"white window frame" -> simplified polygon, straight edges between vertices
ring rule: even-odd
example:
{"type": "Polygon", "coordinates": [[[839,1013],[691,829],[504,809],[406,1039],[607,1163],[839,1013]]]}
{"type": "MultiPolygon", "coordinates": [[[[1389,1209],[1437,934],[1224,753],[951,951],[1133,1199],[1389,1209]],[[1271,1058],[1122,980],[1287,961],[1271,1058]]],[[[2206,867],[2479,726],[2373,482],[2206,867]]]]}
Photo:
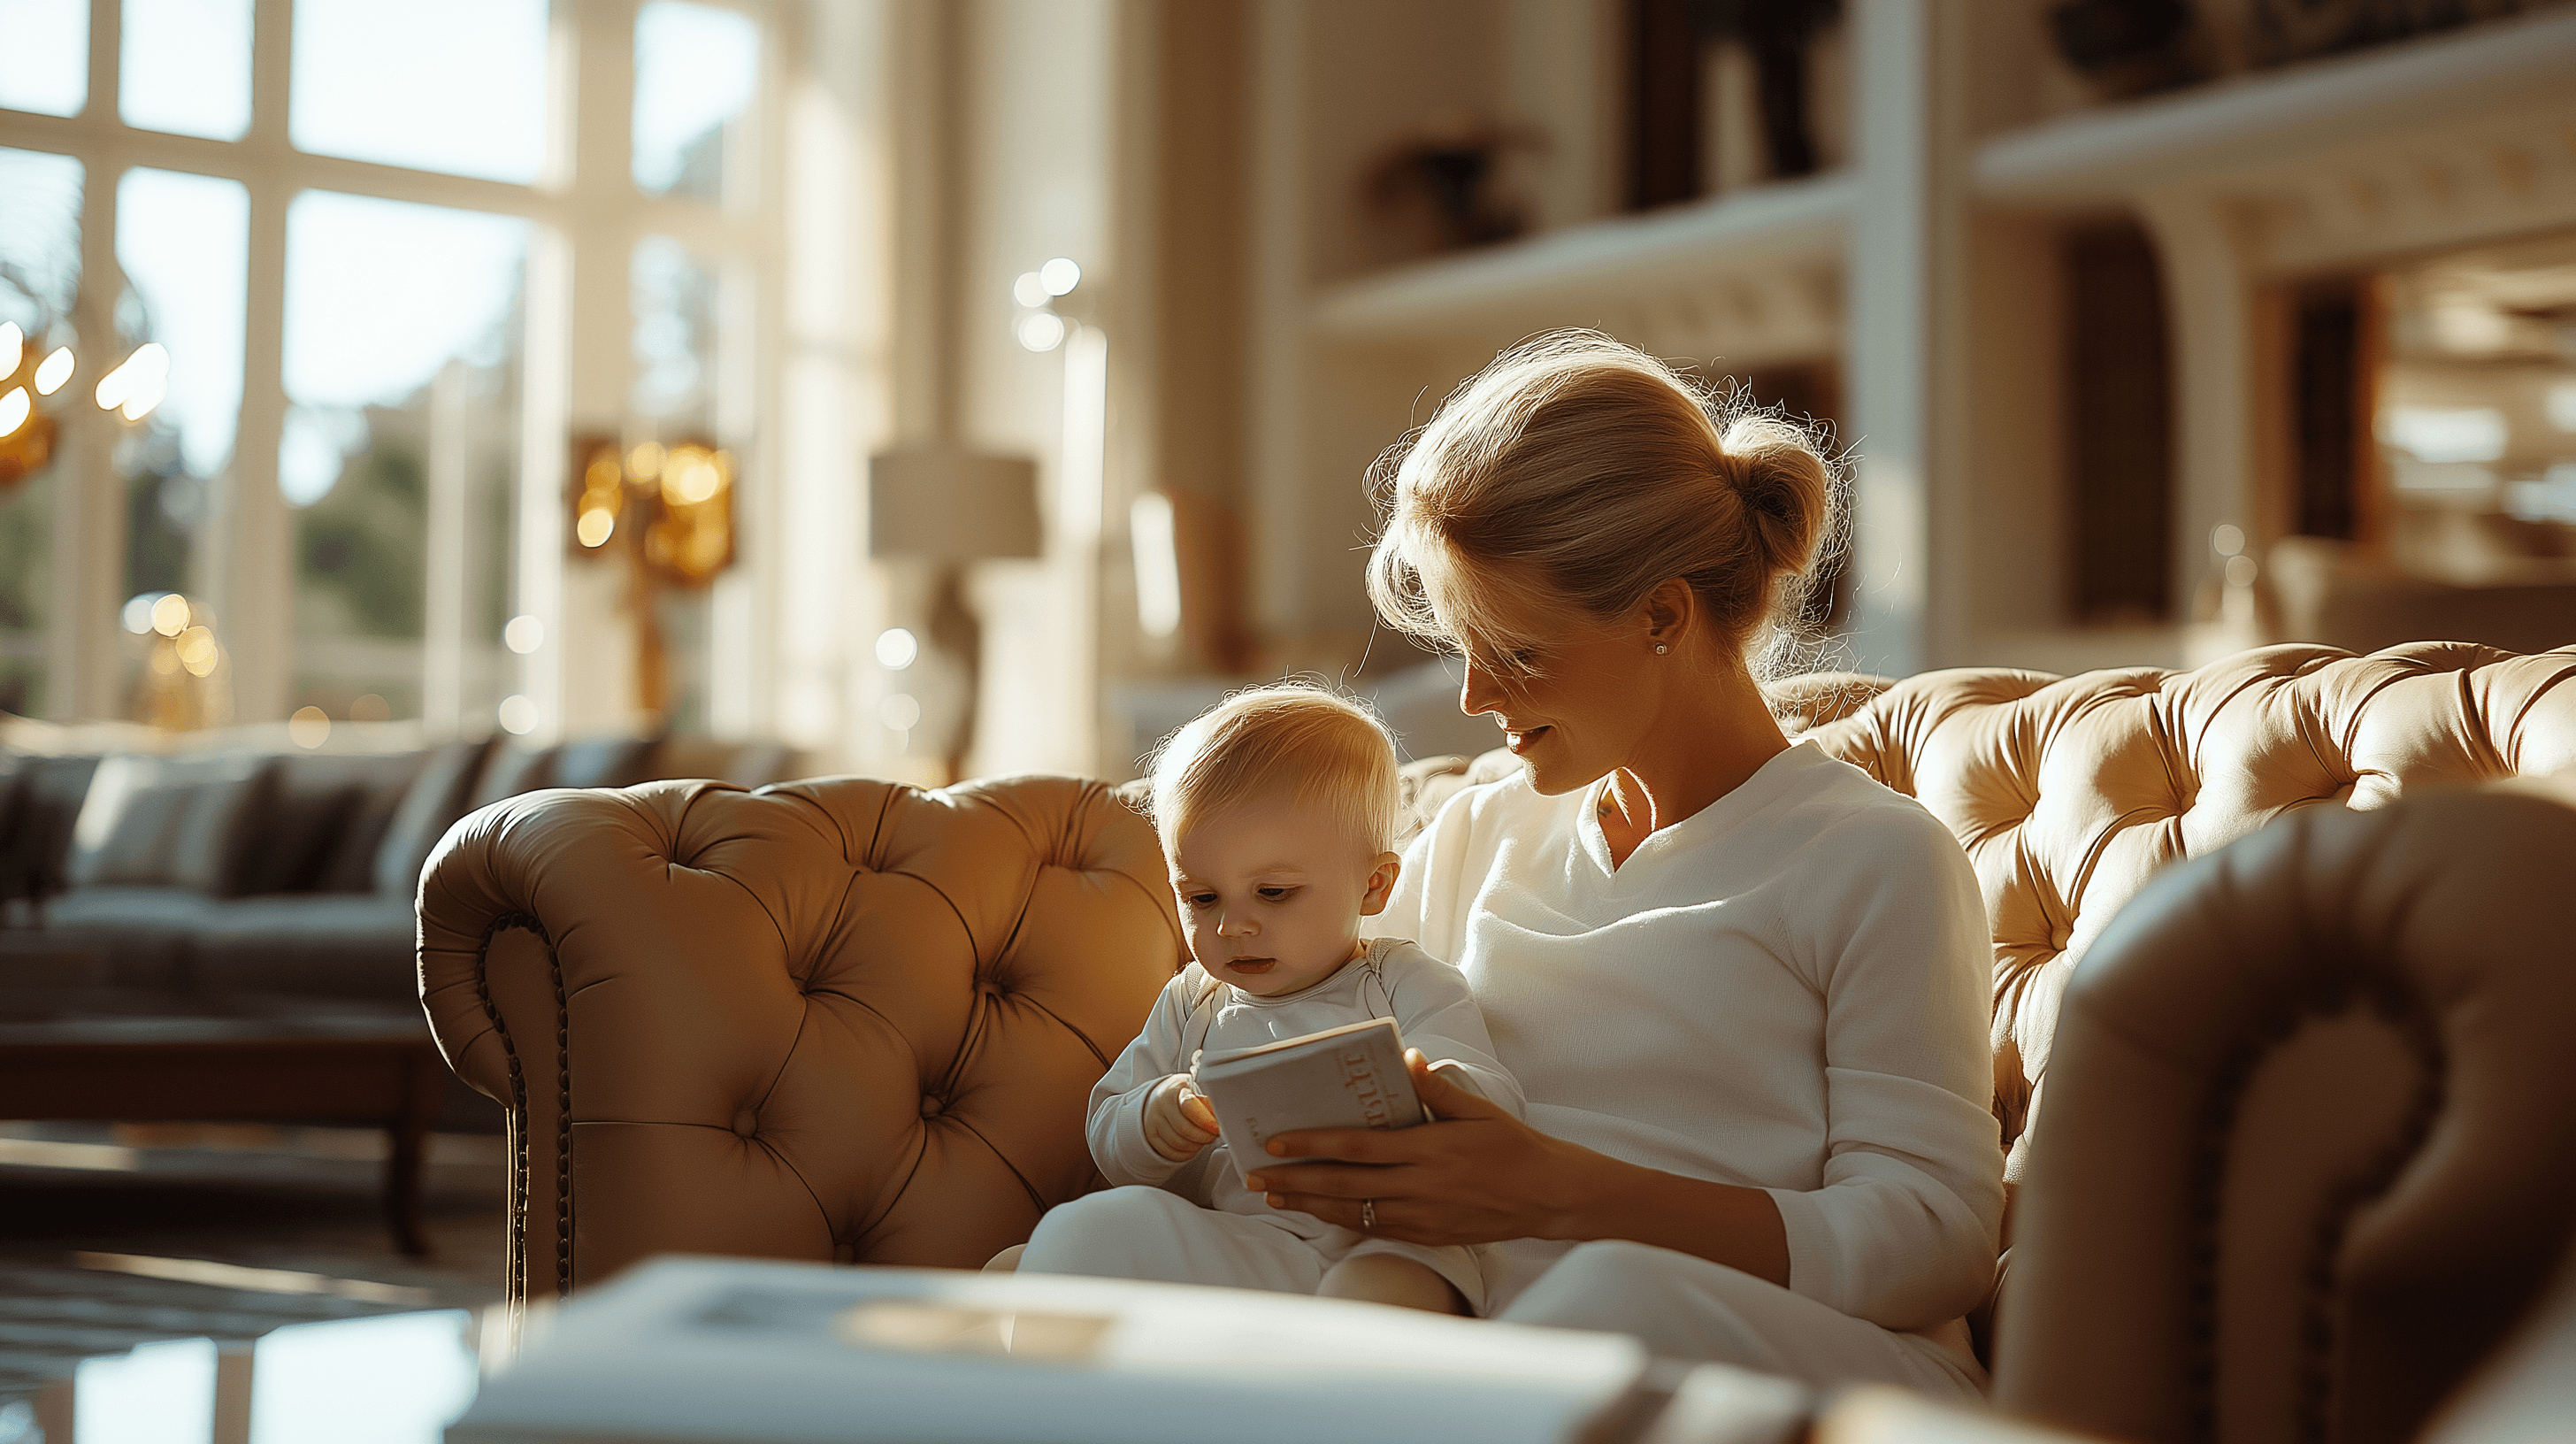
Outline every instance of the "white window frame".
{"type": "MultiPolygon", "coordinates": [[[[738,565],[717,583],[711,657],[722,731],[765,726],[772,586],[752,574],[763,545],[761,437],[775,432],[783,303],[782,18],[773,0],[694,0],[742,12],[761,26],[763,74],[721,204],[641,193],[632,180],[633,35],[642,0],[553,0],[546,163],[537,182],[524,185],[305,153],[288,140],[294,0],[255,0],[250,127],[241,140],[219,141],[130,127],[119,116],[121,0],[91,0],[87,103],[71,118],[0,109],[0,147],[66,155],[82,163],[80,335],[110,337],[109,310],[124,287],[115,254],[116,182],[132,167],[154,168],[239,181],[250,200],[243,399],[233,455],[194,541],[192,585],[214,601],[234,668],[237,717],[250,722],[284,717],[294,668],[292,514],[276,487],[277,446],[286,408],[281,375],[287,207],[300,192],[321,190],[519,217],[531,222],[514,572],[519,608],[544,622],[545,643],[518,662],[518,689],[539,705],[536,739],[630,723],[631,672],[596,662],[632,656],[631,632],[592,574],[614,568],[565,563],[562,486],[573,433],[630,433],[630,256],[645,236],[676,239],[723,276],[717,395],[718,438],[739,451],[738,565]]],[[[54,527],[44,710],[60,718],[116,716],[123,674],[116,620],[124,581],[125,518],[110,421],[91,407],[71,405],[53,473],[54,527]]],[[[461,674],[460,657],[425,655],[442,649],[493,645],[433,616],[424,643],[424,721],[431,733],[490,731],[492,718],[460,716],[426,687],[461,674]]],[[[425,538],[433,563],[458,575],[430,579],[430,595],[462,597],[466,558],[456,538],[425,538]]],[[[87,355],[81,369],[92,380],[109,358],[87,355]]]]}

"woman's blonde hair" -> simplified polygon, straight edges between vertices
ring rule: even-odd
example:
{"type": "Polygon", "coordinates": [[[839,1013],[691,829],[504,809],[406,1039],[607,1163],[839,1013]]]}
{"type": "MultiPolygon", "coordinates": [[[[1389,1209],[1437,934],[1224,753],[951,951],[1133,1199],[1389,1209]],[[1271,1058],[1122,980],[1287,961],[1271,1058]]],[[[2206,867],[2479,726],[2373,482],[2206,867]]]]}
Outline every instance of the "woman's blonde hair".
{"type": "Polygon", "coordinates": [[[1560,330],[1505,352],[1449,398],[1425,428],[1381,457],[1371,476],[1386,521],[1369,562],[1367,587],[1381,617],[1411,634],[1460,648],[1503,671],[1538,641],[1500,618],[1498,599],[1537,603],[1524,611],[1570,607],[1603,624],[1631,613],[1658,584],[1682,578],[1757,678],[1772,676],[1794,643],[1809,571],[1839,544],[1837,466],[1807,427],[1753,403],[1741,390],[1711,394],[1652,356],[1597,332],[1560,330]]]}
{"type": "Polygon", "coordinates": [[[1175,732],[1149,760],[1149,811],[1170,857],[1177,839],[1194,821],[1268,794],[1284,793],[1292,807],[1327,807],[1371,856],[1390,849],[1395,826],[1399,770],[1389,733],[1365,705],[1319,686],[1293,681],[1237,692],[1175,732]]]}

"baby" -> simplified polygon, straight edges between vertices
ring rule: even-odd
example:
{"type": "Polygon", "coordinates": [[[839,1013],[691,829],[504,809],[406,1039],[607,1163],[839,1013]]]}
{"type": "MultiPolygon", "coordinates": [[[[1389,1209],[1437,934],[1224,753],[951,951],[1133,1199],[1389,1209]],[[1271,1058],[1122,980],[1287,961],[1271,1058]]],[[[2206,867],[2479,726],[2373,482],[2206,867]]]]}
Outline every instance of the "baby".
{"type": "Polygon", "coordinates": [[[1234,1160],[1191,1073],[1199,1053],[1247,1047],[1383,1016],[1451,1080],[1519,1114],[1524,1102],[1517,1082],[1496,1061],[1485,1024],[1459,973],[1406,940],[1360,940],[1359,918],[1383,911],[1401,868],[1391,844],[1397,801],[1397,764],[1388,734],[1363,708],[1315,687],[1284,684],[1236,694],[1176,733],[1152,764],[1151,803],[1194,959],[1162,992],[1143,1029],[1089,1096],[1088,1139],[1097,1165],[1112,1184],[1161,1186],[1214,1211],[1211,1244],[1261,1255],[1271,1276],[1313,1281],[1315,1293],[1457,1313],[1480,1312],[1484,1286],[1471,1249],[1412,1245],[1327,1224],[1306,1213],[1274,1209],[1242,1183],[1241,1170],[1262,1160],[1234,1160]]]}

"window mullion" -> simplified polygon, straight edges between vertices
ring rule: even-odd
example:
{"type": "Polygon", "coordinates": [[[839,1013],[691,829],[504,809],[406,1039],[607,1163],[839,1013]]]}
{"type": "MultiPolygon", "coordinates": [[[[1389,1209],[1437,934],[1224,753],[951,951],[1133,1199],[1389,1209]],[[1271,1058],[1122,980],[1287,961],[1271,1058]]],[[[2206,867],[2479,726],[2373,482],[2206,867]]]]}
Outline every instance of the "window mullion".
{"type": "MultiPolygon", "coordinates": [[[[56,469],[52,575],[48,625],[47,710],[63,718],[104,717],[118,712],[123,650],[115,627],[123,578],[126,514],[114,460],[116,428],[85,396],[116,361],[115,307],[123,285],[114,247],[118,170],[95,155],[84,155],[79,241],[80,280],[71,315],[79,364],[58,405],[61,457],[56,469]]],[[[93,105],[98,104],[96,48],[115,39],[117,18],[113,0],[103,0],[93,9],[93,105]]],[[[109,64],[106,103],[113,105],[114,66],[109,64]]]]}
{"type": "Polygon", "coordinates": [[[249,225],[242,404],[234,453],[199,549],[222,637],[233,663],[236,714],[244,720],[276,720],[286,716],[294,668],[293,600],[295,567],[293,519],[277,486],[278,450],[286,403],[282,385],[286,210],[297,188],[292,170],[276,161],[287,152],[288,75],[292,51],[292,0],[257,0],[254,13],[252,125],[242,149],[240,175],[248,191],[249,225]]]}

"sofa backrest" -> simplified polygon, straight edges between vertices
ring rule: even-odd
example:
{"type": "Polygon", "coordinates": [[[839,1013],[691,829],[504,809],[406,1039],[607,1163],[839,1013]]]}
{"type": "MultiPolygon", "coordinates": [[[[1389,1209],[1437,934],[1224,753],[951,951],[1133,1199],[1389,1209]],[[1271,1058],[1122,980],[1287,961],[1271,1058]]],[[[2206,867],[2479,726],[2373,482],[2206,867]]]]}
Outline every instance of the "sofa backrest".
{"type": "Polygon", "coordinates": [[[2576,647],[2523,656],[2462,644],[2418,643],[2360,656],[2321,646],[2285,645],[2247,651],[2192,671],[2124,669],[2061,677],[1987,668],[1935,671],[1876,688],[1877,695],[1803,732],[1825,750],[1920,800],[1957,835],[1981,880],[1995,944],[1993,1031],[1998,1110],[2017,1176],[2028,1152],[2019,1142],[2037,1111],[2062,989],[2094,938],[2161,867],[2215,849],[2299,808],[2333,805],[2372,810],[2411,790],[2546,774],[2576,766],[2576,647]]]}

